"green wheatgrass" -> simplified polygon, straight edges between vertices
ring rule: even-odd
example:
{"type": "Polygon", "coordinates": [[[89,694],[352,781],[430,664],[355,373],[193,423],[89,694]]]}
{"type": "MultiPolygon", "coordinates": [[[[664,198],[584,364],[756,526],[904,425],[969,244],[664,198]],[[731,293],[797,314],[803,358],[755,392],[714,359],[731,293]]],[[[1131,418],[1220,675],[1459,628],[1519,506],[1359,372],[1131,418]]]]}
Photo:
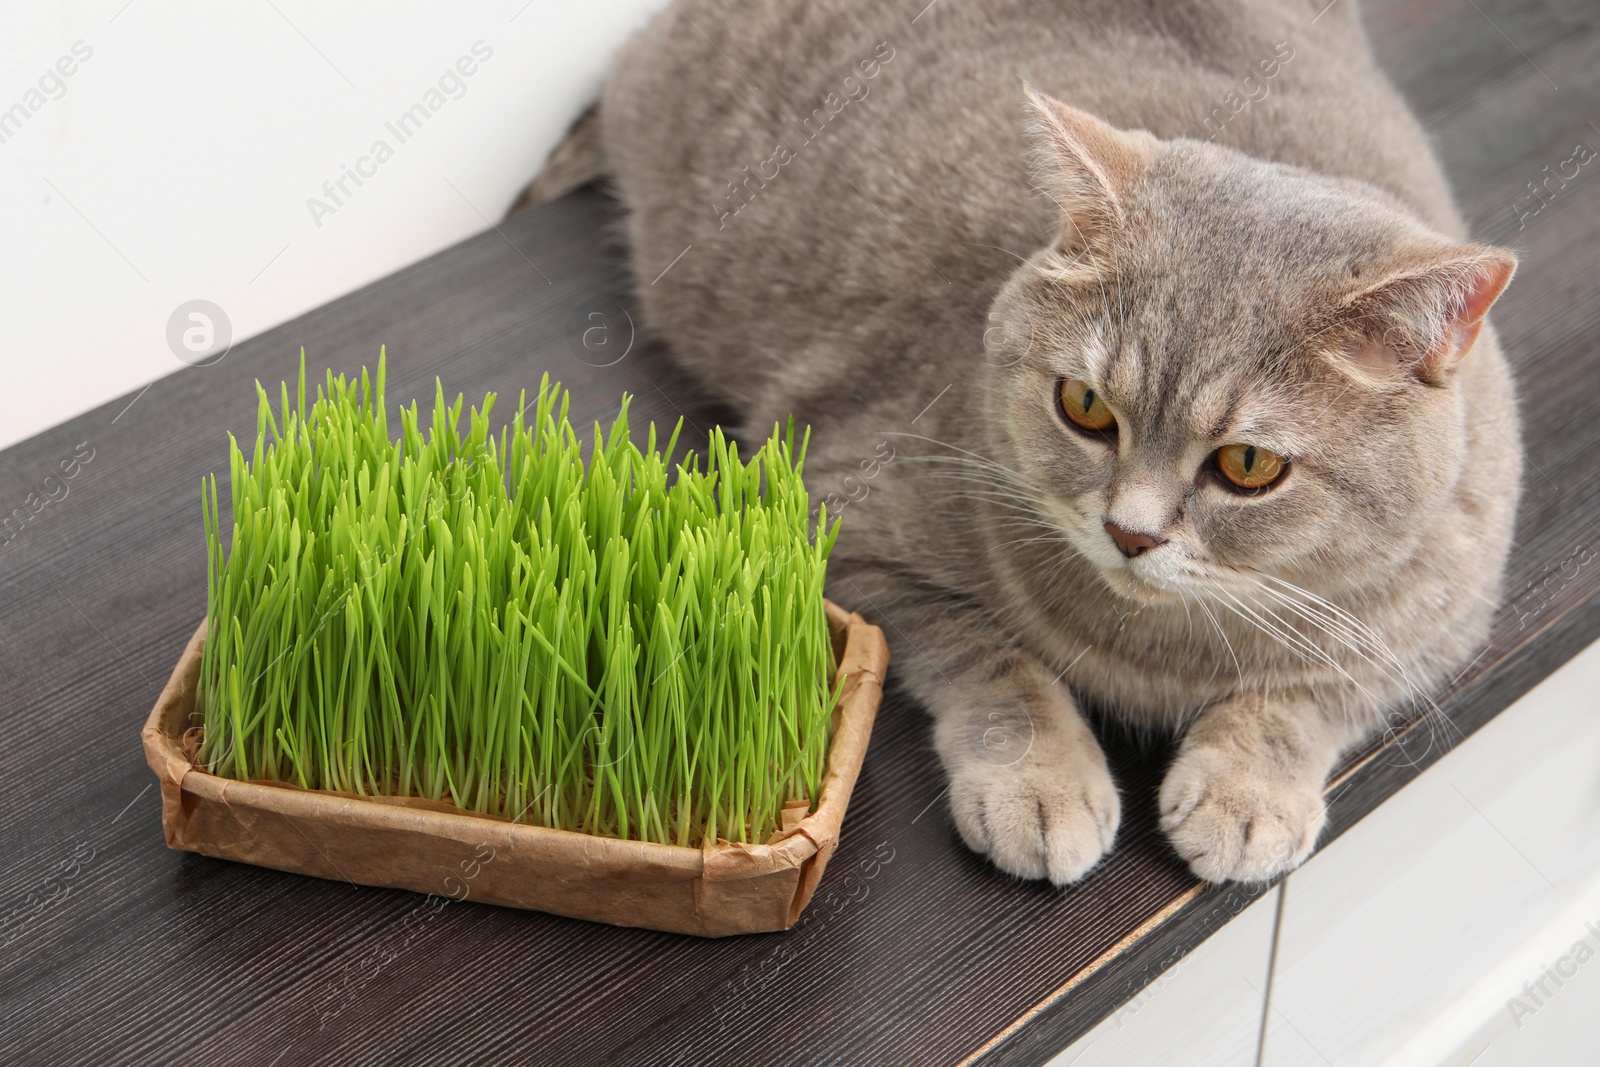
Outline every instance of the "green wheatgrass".
{"type": "Polygon", "coordinates": [[[447,405],[440,386],[426,431],[416,405],[400,410],[400,440],[391,441],[384,397],[385,361],[357,384],[330,373],[308,409],[303,355],[296,396],[283,384],[277,413],[261,386],[256,444],[249,460],[230,437],[233,534],[224,554],[215,475],[201,488],[208,553],[208,631],[198,692],[204,727],[199,762],[216,775],[353,793],[421,797],[534,824],[633,840],[698,846],[708,841],[762,842],[779,826],[786,802],[818,799],[838,687],[822,596],[826,560],[839,528],[822,517],[814,535],[793,429],[773,435],[745,462],[719,430],[712,433],[706,457],[669,466],[682,422],[659,451],[653,424],[642,449],[631,441],[625,396],[614,424],[586,445],[568,421],[568,394],[545,378],[531,410],[525,402],[496,441],[489,429],[494,394],[459,429],[463,400],[447,405]]]}

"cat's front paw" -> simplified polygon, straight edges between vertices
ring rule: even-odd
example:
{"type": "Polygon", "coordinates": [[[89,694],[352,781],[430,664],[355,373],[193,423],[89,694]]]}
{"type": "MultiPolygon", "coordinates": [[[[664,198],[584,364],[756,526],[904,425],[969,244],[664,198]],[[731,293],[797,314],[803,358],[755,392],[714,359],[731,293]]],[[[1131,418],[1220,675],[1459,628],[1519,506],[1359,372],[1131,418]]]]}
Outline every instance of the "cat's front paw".
{"type": "Polygon", "coordinates": [[[951,775],[950,807],[960,834],[970,849],[987,856],[1000,870],[1028,879],[1047,878],[1057,886],[1079,881],[1111,847],[1120,818],[1120,797],[1105,767],[1086,760],[1070,761],[1067,766],[1029,759],[1015,764],[998,766],[979,761],[951,775]]]}
{"type": "Polygon", "coordinates": [[[1296,867],[1308,857],[1326,818],[1320,783],[1284,779],[1237,752],[1210,746],[1198,746],[1181,751],[1166,775],[1159,794],[1160,824],[1174,847],[1196,875],[1212,883],[1228,881],[1263,882],[1296,867]]]}

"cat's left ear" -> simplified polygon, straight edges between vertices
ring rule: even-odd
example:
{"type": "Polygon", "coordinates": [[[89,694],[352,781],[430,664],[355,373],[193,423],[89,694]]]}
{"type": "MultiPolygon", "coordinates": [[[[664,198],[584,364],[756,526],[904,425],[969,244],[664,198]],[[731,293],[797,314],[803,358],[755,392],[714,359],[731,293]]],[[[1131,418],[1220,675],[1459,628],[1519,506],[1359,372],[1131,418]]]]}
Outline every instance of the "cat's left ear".
{"type": "Polygon", "coordinates": [[[1107,246],[1124,216],[1123,203],[1131,187],[1142,174],[1161,143],[1144,131],[1125,132],[1024,84],[1030,111],[1029,133],[1035,150],[1035,169],[1041,188],[1054,198],[1063,211],[1064,245],[1067,251],[1096,250],[1107,246]]]}
{"type": "Polygon", "coordinates": [[[1477,339],[1487,313],[1510,282],[1518,262],[1510,251],[1482,245],[1456,245],[1426,264],[1404,270],[1346,300],[1345,308],[1361,325],[1361,336],[1352,343],[1348,355],[1368,370],[1383,371],[1400,364],[1427,381],[1439,381],[1461,361],[1477,339]]]}

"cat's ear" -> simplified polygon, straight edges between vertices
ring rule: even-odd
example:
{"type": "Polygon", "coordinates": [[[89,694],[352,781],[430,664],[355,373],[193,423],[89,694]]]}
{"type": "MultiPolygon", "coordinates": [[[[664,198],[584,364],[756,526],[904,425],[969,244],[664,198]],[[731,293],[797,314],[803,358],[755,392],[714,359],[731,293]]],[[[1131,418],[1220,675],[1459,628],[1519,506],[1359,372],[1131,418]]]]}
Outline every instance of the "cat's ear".
{"type": "Polygon", "coordinates": [[[1144,131],[1125,132],[1107,124],[1087,112],[1074,108],[1025,85],[1029,115],[1029,134],[1035,153],[1036,174],[1041,188],[1062,208],[1065,246],[1069,252],[1095,248],[1107,242],[1124,217],[1123,202],[1130,188],[1143,172],[1160,143],[1144,131]]]}
{"type": "Polygon", "coordinates": [[[1518,263],[1511,252],[1490,246],[1453,244],[1427,262],[1402,269],[1345,300],[1345,312],[1358,328],[1357,336],[1348,344],[1346,355],[1365,370],[1385,374],[1401,367],[1428,381],[1439,381],[1460,362],[1476,341],[1488,311],[1508,285],[1518,263]]]}

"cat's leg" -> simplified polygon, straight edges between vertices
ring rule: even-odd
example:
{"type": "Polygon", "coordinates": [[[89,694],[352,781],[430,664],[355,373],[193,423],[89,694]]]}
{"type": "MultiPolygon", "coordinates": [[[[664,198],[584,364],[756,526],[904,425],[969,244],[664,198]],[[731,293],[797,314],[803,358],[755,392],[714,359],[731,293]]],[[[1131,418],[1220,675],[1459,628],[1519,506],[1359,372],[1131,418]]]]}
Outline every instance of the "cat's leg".
{"type": "Polygon", "coordinates": [[[1006,872],[1025,878],[1046,878],[1058,885],[1080,880],[1111,847],[1120,819],[1120,799],[1100,746],[1066,689],[1033,656],[1012,648],[985,648],[975,633],[974,643],[984,654],[945,685],[936,680],[920,694],[935,717],[934,743],[949,778],[949,804],[956,826],[967,845],[1006,872]]]}
{"type": "Polygon", "coordinates": [[[1322,710],[1309,697],[1290,695],[1238,695],[1206,708],[1188,729],[1159,792],[1160,825],[1195,874],[1209,881],[1265,881],[1298,865],[1310,854],[1325,820],[1324,782],[1340,752],[1360,734],[1322,710]]]}
{"type": "Polygon", "coordinates": [[[947,774],[949,803],[956,827],[967,845],[1010,874],[1064,884],[1080,879],[1110,848],[1120,819],[1120,800],[1101,748],[1066,689],[1035,656],[998,639],[993,621],[958,600],[913,582],[880,573],[852,575],[841,567],[838,595],[871,610],[896,646],[896,675],[934,716],[934,745],[947,774]]]}

